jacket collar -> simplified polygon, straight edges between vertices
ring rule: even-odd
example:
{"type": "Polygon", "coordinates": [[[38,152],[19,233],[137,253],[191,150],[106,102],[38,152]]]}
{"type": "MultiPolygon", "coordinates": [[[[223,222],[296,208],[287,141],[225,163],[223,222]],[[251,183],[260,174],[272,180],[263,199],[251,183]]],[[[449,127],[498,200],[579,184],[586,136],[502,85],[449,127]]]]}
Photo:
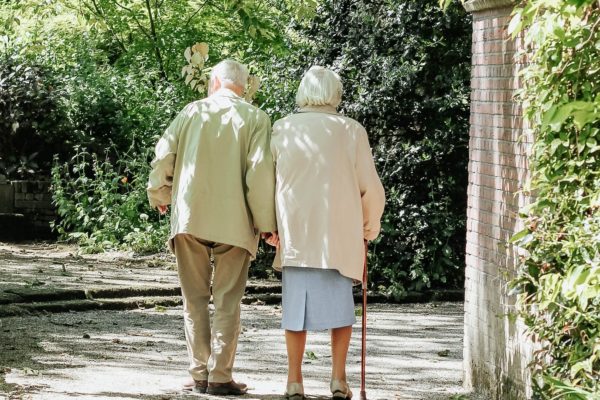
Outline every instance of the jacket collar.
{"type": "Polygon", "coordinates": [[[238,96],[235,92],[230,89],[226,88],[220,88],[220,89],[213,93],[210,97],[227,97],[231,98],[242,99],[242,97],[238,96]]]}
{"type": "Polygon", "coordinates": [[[314,112],[332,114],[337,115],[339,114],[336,109],[335,107],[328,105],[319,105],[317,106],[306,106],[299,109],[300,114],[301,113],[310,112],[314,112]]]}

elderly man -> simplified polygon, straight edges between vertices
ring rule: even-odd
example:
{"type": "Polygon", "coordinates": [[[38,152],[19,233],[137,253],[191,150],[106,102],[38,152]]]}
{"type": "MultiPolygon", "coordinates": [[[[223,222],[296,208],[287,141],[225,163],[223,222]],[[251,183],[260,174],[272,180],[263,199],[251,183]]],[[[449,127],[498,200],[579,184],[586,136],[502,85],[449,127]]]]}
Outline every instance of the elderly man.
{"type": "Polygon", "coordinates": [[[274,198],[274,167],[270,147],[271,126],[269,117],[262,111],[243,100],[242,95],[249,76],[245,66],[233,60],[225,60],[214,67],[210,78],[209,97],[189,104],[179,113],[157,144],[148,186],[149,203],[163,214],[172,203],[170,246],[176,257],[183,298],[185,333],[190,361],[189,371],[193,379],[183,389],[218,395],[243,395],[246,391],[246,385],[237,383],[231,378],[240,327],[240,302],[245,289],[250,261],[255,256],[260,233],[269,233],[276,230],[274,198]],[[211,275],[214,312],[211,329],[208,306],[211,295],[211,275]],[[211,256],[215,267],[211,269],[211,256]]]}

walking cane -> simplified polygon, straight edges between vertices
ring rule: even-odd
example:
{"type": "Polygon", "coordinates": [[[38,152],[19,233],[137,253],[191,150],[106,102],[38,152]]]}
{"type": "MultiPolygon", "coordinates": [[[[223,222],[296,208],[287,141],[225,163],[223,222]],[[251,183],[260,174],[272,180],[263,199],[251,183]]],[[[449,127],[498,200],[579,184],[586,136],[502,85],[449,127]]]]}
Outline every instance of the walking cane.
{"type": "Polygon", "coordinates": [[[361,363],[361,375],[360,398],[362,400],[367,400],[366,395],[365,383],[366,365],[366,324],[367,318],[366,314],[367,304],[367,260],[368,244],[365,239],[364,245],[365,249],[364,260],[364,267],[362,283],[362,302],[363,300],[362,309],[362,340],[361,363]]]}

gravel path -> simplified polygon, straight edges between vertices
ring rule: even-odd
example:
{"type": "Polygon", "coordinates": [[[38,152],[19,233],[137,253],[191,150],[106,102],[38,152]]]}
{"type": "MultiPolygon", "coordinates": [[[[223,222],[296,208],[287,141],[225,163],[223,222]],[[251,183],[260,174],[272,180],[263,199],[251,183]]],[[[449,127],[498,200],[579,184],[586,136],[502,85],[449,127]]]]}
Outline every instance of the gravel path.
{"type": "MultiPolygon", "coordinates": [[[[178,391],[186,375],[187,357],[182,327],[181,308],[151,309],[127,311],[97,311],[3,318],[0,330],[0,365],[4,370],[4,392],[9,399],[170,399],[187,398],[178,391]]],[[[369,314],[368,399],[449,399],[452,394],[461,392],[462,311],[459,303],[417,305],[371,305],[369,314]]],[[[285,383],[286,358],[282,331],[279,327],[280,309],[276,306],[243,306],[243,326],[236,364],[236,379],[250,384],[254,388],[244,399],[279,399],[285,383]]],[[[326,399],[330,364],[328,332],[309,333],[305,366],[305,389],[312,399],[326,399]]],[[[359,380],[360,325],[357,324],[349,355],[349,379],[357,393],[359,380]]]]}
{"type": "MultiPolygon", "coordinates": [[[[115,311],[97,310],[82,312],[43,313],[0,318],[0,399],[217,399],[212,395],[185,395],[179,389],[186,376],[187,361],[180,306],[157,308],[115,311]]],[[[369,400],[397,400],[420,399],[434,400],[467,399],[461,387],[463,318],[462,303],[397,304],[369,304],[368,320],[367,396],[369,400]]],[[[11,287],[36,287],[36,279],[42,287],[76,288],[87,282],[110,286],[134,286],[141,283],[177,284],[169,260],[133,259],[117,254],[78,258],[70,248],[51,245],[19,246],[0,244],[0,289],[11,287]]],[[[237,398],[268,400],[281,399],[286,379],[286,362],[283,332],[279,327],[281,311],[279,306],[251,304],[242,307],[243,331],[240,338],[234,379],[250,384],[250,394],[237,398]]],[[[327,399],[330,365],[328,332],[309,333],[304,371],[306,391],[310,400],[327,399]]],[[[360,361],[360,323],[357,323],[351,345],[348,366],[349,380],[358,400],[360,361]]]]}

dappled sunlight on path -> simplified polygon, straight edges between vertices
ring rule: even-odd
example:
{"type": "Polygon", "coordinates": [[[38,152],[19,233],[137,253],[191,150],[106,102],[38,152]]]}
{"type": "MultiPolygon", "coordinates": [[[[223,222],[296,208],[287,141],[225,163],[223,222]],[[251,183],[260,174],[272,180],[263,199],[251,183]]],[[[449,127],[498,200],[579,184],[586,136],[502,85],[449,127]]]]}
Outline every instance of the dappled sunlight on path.
{"type": "MultiPolygon", "coordinates": [[[[11,368],[5,375],[6,382],[15,385],[10,388],[12,398],[51,399],[153,399],[218,398],[206,395],[186,395],[178,390],[186,377],[187,356],[183,334],[181,308],[163,310],[97,311],[3,318],[0,333],[0,366],[11,368]]],[[[434,399],[448,399],[452,394],[460,392],[462,348],[462,304],[455,303],[416,305],[370,305],[369,320],[369,344],[367,390],[369,400],[434,399]]],[[[238,348],[235,379],[249,384],[252,392],[241,399],[280,399],[285,386],[286,376],[285,346],[282,331],[279,327],[280,307],[251,305],[242,307],[243,328],[238,348]]],[[[306,351],[310,354],[304,363],[305,389],[310,399],[327,399],[330,365],[328,332],[309,333],[306,351]]],[[[350,350],[348,368],[349,380],[357,398],[359,389],[360,349],[360,325],[356,324],[350,350]]]]}

